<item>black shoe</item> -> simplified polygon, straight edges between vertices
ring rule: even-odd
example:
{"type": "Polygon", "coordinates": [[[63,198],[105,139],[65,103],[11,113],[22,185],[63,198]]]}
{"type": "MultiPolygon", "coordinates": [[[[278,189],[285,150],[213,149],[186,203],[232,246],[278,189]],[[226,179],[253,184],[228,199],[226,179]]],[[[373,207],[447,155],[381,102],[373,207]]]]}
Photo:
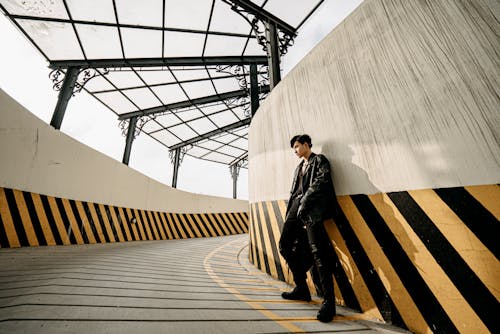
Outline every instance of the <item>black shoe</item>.
{"type": "Polygon", "coordinates": [[[283,292],[281,296],[285,299],[292,300],[300,300],[308,302],[311,301],[311,296],[308,288],[307,287],[303,288],[295,287],[292,291],[288,292],[283,292]]]}
{"type": "Polygon", "coordinates": [[[324,301],[322,306],[320,310],[318,311],[317,315],[317,319],[322,322],[331,322],[336,314],[335,302],[331,301],[324,301]]]}

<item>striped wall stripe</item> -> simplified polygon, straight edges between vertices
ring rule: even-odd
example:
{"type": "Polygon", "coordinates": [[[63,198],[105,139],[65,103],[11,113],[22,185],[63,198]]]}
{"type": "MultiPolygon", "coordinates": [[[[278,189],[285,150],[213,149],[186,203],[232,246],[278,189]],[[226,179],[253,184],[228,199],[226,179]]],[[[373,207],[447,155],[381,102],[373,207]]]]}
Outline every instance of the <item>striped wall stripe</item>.
{"type": "Polygon", "coordinates": [[[351,199],[360,215],[354,219],[348,219],[351,223],[355,221],[363,225],[362,230],[358,230],[356,234],[361,237],[369,236],[369,244],[364,244],[364,249],[374,247],[367,252],[369,256],[378,252],[378,259],[372,258],[372,263],[377,263],[382,271],[379,276],[391,274],[395,276],[384,281],[387,290],[394,289],[392,299],[406,324],[424,320],[419,327],[419,331],[423,331],[429,328],[441,328],[447,333],[458,333],[458,331],[415,268],[409,258],[376,209],[371,203],[366,195],[353,195],[351,199]]]}
{"type": "Polygon", "coordinates": [[[164,240],[199,237],[209,237],[244,233],[248,231],[248,216],[247,212],[221,213],[207,213],[193,214],[161,212],[118,207],[97,203],[85,202],[48,196],[0,187],[0,247],[5,248],[13,247],[102,243],[131,241],[164,240]],[[136,218],[136,223],[132,223],[132,218],[136,218]]]}
{"type": "MultiPolygon", "coordinates": [[[[498,245],[500,205],[500,187],[496,185],[395,192],[386,194],[339,196],[341,212],[334,225],[327,221],[325,227],[335,247],[334,261],[337,269],[334,275],[338,300],[351,307],[358,308],[372,315],[419,333],[482,333],[495,332],[499,330],[500,270],[498,263],[498,245]]],[[[282,280],[288,280],[282,275],[289,269],[276,256],[279,235],[276,230],[281,231],[286,208],[286,201],[251,203],[250,223],[250,260],[262,270],[282,280]],[[276,274],[272,273],[271,268],[261,261],[273,261],[276,266],[276,274]],[[266,258],[263,254],[273,254],[272,258],[266,258]]]]}
{"type": "Polygon", "coordinates": [[[488,333],[487,329],[475,312],[461,295],[459,291],[436,260],[422,242],[386,194],[369,195],[371,201],[403,248],[406,254],[411,254],[410,258],[414,266],[441,304],[443,308],[460,332],[467,332],[488,333]]]}

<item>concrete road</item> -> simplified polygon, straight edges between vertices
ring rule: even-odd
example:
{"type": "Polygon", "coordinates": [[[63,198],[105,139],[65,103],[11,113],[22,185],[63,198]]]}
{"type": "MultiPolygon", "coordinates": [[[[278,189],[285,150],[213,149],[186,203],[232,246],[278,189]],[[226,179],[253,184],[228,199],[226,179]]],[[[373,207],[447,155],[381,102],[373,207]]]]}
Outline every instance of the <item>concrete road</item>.
{"type": "Polygon", "coordinates": [[[339,307],[338,314],[333,323],[325,324],[316,321],[315,315],[320,306],[319,299],[310,303],[286,301],[280,298],[281,291],[288,290],[288,286],[259,271],[248,262],[248,234],[215,238],[47,247],[0,249],[0,333],[237,333],[363,333],[400,333],[404,331],[383,324],[369,321],[361,314],[339,307]]]}

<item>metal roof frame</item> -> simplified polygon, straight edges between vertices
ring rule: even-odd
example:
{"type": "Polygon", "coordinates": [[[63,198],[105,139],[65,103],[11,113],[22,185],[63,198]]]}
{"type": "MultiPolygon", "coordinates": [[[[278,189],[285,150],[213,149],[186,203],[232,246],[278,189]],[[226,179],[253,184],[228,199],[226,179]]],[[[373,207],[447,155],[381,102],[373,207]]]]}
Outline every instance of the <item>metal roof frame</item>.
{"type": "Polygon", "coordinates": [[[295,1],[296,10],[287,5],[286,12],[279,5],[280,0],[229,0],[193,1],[185,4],[171,0],[158,0],[155,8],[149,8],[154,2],[146,4],[108,0],[81,2],[69,0],[26,1],[16,0],[0,0],[0,8],[44,57],[53,71],[50,76],[60,94],[50,125],[60,129],[69,98],[83,89],[116,114],[126,140],[123,163],[128,164],[133,139],[140,133],[144,133],[179,155],[176,163],[181,163],[183,153],[198,158],[230,165],[236,163],[244,167],[244,158],[247,153],[247,128],[261,101],[280,80],[280,57],[285,54],[304,22],[314,13],[324,0],[309,2],[295,1]],[[177,11],[188,13],[191,19],[176,23],[168,13],[177,11]],[[206,25],[199,24],[192,15],[198,15],[206,25]],[[132,10],[125,8],[125,4],[143,12],[137,14],[132,10]],[[185,9],[191,3],[198,7],[185,9]],[[101,6],[94,10],[91,4],[101,6]]]}

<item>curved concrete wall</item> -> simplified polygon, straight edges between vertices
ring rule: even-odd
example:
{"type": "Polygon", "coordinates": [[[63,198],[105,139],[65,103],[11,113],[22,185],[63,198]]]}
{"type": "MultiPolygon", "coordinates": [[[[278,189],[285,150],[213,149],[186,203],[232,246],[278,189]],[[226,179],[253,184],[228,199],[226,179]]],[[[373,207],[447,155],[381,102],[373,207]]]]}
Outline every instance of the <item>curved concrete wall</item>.
{"type": "Polygon", "coordinates": [[[82,144],[49,126],[25,109],[0,89],[0,164],[0,187],[10,188],[57,197],[146,210],[188,213],[247,212],[249,202],[218,197],[194,194],[169,187],[151,179],[136,171],[82,144]]]}
{"type": "Polygon", "coordinates": [[[334,180],[338,194],[368,193],[477,184],[500,183],[500,123],[499,102],[500,80],[499,6],[492,1],[469,1],[461,3],[453,1],[411,2],[367,0],[304,58],[276,88],[260,107],[251,125],[249,198],[251,202],[287,197],[291,176],[297,162],[289,150],[288,139],[296,133],[308,133],[312,136],[315,151],[328,155],[335,169],[334,180]],[[280,171],[282,178],[264,170],[280,171]]]}
{"type": "Polygon", "coordinates": [[[499,236],[500,202],[500,92],[500,8],[496,1],[444,1],[365,0],[343,23],[336,28],[291,71],[261,105],[250,127],[249,167],[250,229],[250,260],[262,270],[283,280],[292,280],[277,248],[294,168],[298,163],[289,146],[289,137],[299,133],[309,133],[313,139],[313,150],[329,157],[334,171],[334,180],[342,213],[335,223],[327,222],[327,229],[336,251],[332,256],[337,268],[335,275],[337,302],[362,310],[373,317],[400,325],[418,333],[442,332],[485,333],[498,329],[497,312],[500,295],[500,250],[495,236],[499,236]]]}

